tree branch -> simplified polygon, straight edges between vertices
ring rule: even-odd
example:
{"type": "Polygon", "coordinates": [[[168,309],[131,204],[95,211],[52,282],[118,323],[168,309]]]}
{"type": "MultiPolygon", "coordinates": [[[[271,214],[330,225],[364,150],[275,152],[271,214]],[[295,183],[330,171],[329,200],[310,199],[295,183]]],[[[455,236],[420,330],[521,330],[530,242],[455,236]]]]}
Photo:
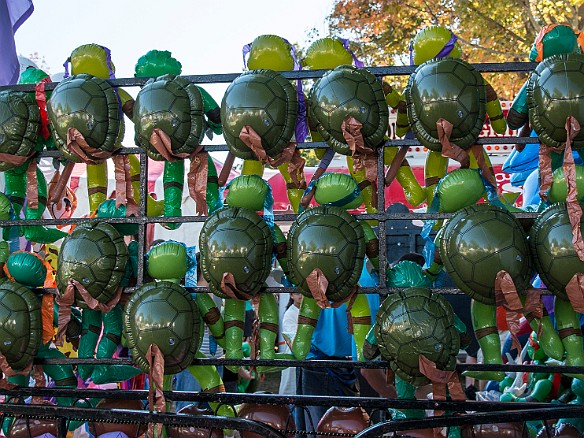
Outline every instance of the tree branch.
{"type": "Polygon", "coordinates": [[[511,30],[504,26],[499,22],[481,12],[473,6],[469,4],[468,8],[478,15],[478,16],[495,26],[499,29],[508,34],[517,40],[524,44],[530,44],[527,40],[511,30]]]}
{"type": "Polygon", "coordinates": [[[495,54],[502,55],[506,57],[513,58],[519,57],[520,58],[526,55],[523,53],[512,53],[498,50],[476,44],[471,43],[471,42],[460,37],[457,39],[462,43],[474,48],[490,53],[495,54]]]}

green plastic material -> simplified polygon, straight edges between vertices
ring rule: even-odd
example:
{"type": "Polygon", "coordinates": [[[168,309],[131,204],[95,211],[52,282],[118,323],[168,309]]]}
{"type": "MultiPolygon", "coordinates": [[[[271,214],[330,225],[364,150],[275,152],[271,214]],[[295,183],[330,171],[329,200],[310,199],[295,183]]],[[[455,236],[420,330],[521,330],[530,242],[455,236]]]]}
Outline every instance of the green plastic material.
{"type": "Polygon", "coordinates": [[[185,245],[172,241],[165,241],[155,246],[149,251],[147,267],[148,274],[153,278],[159,280],[167,280],[176,282],[185,277],[187,270],[187,257],[185,245]]]}
{"type": "Polygon", "coordinates": [[[328,72],[314,84],[309,95],[310,116],[313,121],[317,123],[317,128],[322,137],[335,151],[344,155],[351,155],[351,151],[343,135],[342,124],[346,118],[353,117],[362,124],[361,132],[366,147],[375,148],[382,142],[389,126],[389,109],[387,105],[380,80],[367,70],[344,65],[328,72]]]}
{"type": "Polygon", "coordinates": [[[150,79],[140,91],[135,101],[133,121],[135,126],[135,141],[137,145],[143,147],[151,159],[164,162],[165,158],[149,142],[154,129],[158,128],[170,137],[172,152],[176,154],[190,154],[201,144],[205,131],[205,122],[203,108],[203,99],[197,86],[184,78],[165,75],[160,77],[150,79]]]}
{"type": "Polygon", "coordinates": [[[317,180],[314,196],[316,202],[321,205],[333,205],[341,207],[348,210],[357,208],[363,204],[363,196],[354,178],[347,174],[335,173],[326,173],[317,180]],[[343,199],[342,203],[338,202],[343,199]]]}
{"type": "MultiPolygon", "coordinates": [[[[543,144],[552,147],[563,147],[567,139],[565,127],[567,116],[575,117],[582,125],[584,121],[584,55],[573,53],[572,54],[556,55],[546,59],[538,65],[536,69],[530,77],[527,88],[527,98],[529,109],[529,118],[530,124],[537,134],[543,144]]],[[[584,146],[584,130],[580,132],[574,139],[573,145],[576,149],[584,146]]]]}
{"type": "MultiPolygon", "coordinates": [[[[76,128],[83,136],[85,140],[91,147],[104,152],[112,153],[120,147],[124,134],[124,127],[119,98],[117,92],[107,81],[88,74],[80,74],[63,80],[56,87],[47,103],[47,110],[52,132],[57,146],[66,159],[75,162],[81,162],[80,158],[69,150],[67,144],[67,133],[70,128],[76,128]]],[[[104,159],[94,156],[88,152],[87,154],[89,158],[98,162],[104,159]]]]}
{"type": "Polygon", "coordinates": [[[143,284],[134,293],[126,305],[123,316],[124,324],[124,334],[135,362],[144,372],[148,373],[150,369],[148,363],[147,352],[151,344],[157,345],[164,357],[164,375],[177,373],[187,368],[191,363],[199,347],[200,321],[197,306],[189,293],[182,287],[174,283],[166,281],[143,284]]]}
{"type": "MultiPolygon", "coordinates": [[[[126,206],[123,204],[116,208],[116,199],[108,199],[100,204],[97,213],[97,218],[126,218],[126,206]]],[[[121,234],[125,236],[127,235],[130,236],[135,235],[138,231],[138,224],[112,224],[115,229],[121,234]]]]}
{"type": "MultiPolygon", "coordinates": [[[[560,167],[553,172],[553,182],[548,194],[548,198],[551,203],[565,202],[567,197],[567,184],[562,167],[560,167]]],[[[584,166],[575,166],[576,172],[577,199],[583,200],[584,196],[584,166]]]]}
{"type": "MultiPolygon", "coordinates": [[[[40,113],[37,105],[33,98],[24,93],[7,90],[0,92],[0,153],[18,156],[22,157],[31,155],[35,148],[38,139],[38,135],[40,128],[40,113]]],[[[5,171],[17,167],[3,160],[0,163],[0,171],[5,171]]]]}
{"type": "Polygon", "coordinates": [[[280,36],[267,34],[256,37],[251,44],[250,51],[250,55],[247,63],[249,70],[260,69],[269,69],[277,71],[286,71],[294,69],[294,59],[291,53],[291,47],[289,43],[280,36]]]}
{"type": "Polygon", "coordinates": [[[456,169],[443,177],[438,186],[436,192],[436,196],[439,200],[439,212],[455,212],[467,206],[472,205],[479,201],[483,196],[485,189],[480,173],[475,169],[456,169]]]}
{"type": "Polygon", "coordinates": [[[221,105],[221,117],[224,138],[231,151],[236,157],[244,159],[258,159],[255,154],[239,137],[243,126],[251,126],[261,138],[262,147],[270,157],[274,158],[278,156],[291,140],[294,134],[298,111],[298,99],[294,86],[280,74],[270,70],[253,70],[242,74],[231,83],[224,96],[221,105]]]}
{"type": "Polygon", "coordinates": [[[486,204],[478,204],[461,209],[446,224],[440,239],[440,255],[446,270],[458,287],[472,298],[485,304],[495,304],[495,280],[498,272],[504,270],[509,273],[519,293],[523,292],[529,285],[531,266],[529,250],[525,233],[519,221],[510,213],[498,207],[486,204]]]}
{"type": "Polygon", "coordinates": [[[287,258],[294,261],[290,266],[290,279],[306,297],[313,297],[307,283],[307,278],[315,268],[319,268],[323,273],[328,281],[326,296],[330,301],[337,302],[347,297],[359,280],[365,258],[365,242],[363,229],[360,223],[352,216],[340,207],[318,206],[302,213],[291,226],[287,240],[287,258]]]}
{"type": "Polygon", "coordinates": [[[441,117],[453,125],[450,141],[463,149],[467,149],[475,143],[483,127],[486,117],[486,93],[484,81],[480,73],[469,64],[459,59],[451,58],[440,58],[426,62],[418,67],[414,73],[409,78],[405,93],[406,100],[408,107],[408,119],[414,133],[421,144],[431,150],[441,151],[442,147],[438,137],[436,124],[441,117]]]}
{"type": "Polygon", "coordinates": [[[377,314],[375,329],[375,336],[383,358],[389,361],[392,369],[402,379],[413,385],[420,386],[430,382],[419,370],[419,356],[422,355],[434,362],[439,370],[453,370],[455,366],[460,344],[459,334],[454,324],[454,313],[449,303],[440,294],[432,294],[431,290],[424,288],[409,288],[390,295],[383,302],[377,314]]]}
{"type": "MultiPolygon", "coordinates": [[[[64,241],[61,247],[58,258],[58,266],[56,278],[57,287],[61,293],[65,292],[69,279],[74,279],[81,283],[93,297],[102,303],[107,303],[116,293],[124,276],[128,257],[128,250],[122,236],[109,224],[102,222],[92,222],[78,225],[64,241]]],[[[81,297],[76,291],[76,301],[78,306],[85,306],[81,297]]]]}
{"type": "MultiPolygon", "coordinates": [[[[543,47],[543,60],[554,55],[569,53],[575,52],[578,48],[577,37],[572,28],[566,25],[559,25],[548,30],[542,39],[543,47]]],[[[533,62],[537,60],[538,53],[536,44],[534,44],[530,50],[529,59],[533,62]]]]}
{"type": "Polygon", "coordinates": [[[13,253],[8,257],[7,264],[8,271],[15,281],[29,287],[37,288],[43,285],[46,277],[47,271],[45,266],[38,256],[28,252],[23,251],[13,253]]]}
{"type": "Polygon", "coordinates": [[[15,371],[19,371],[27,367],[32,361],[36,354],[41,343],[42,329],[40,302],[34,293],[24,285],[6,280],[0,283],[0,340],[0,351],[6,358],[9,364],[15,371]]]}
{"type": "Polygon", "coordinates": [[[180,62],[173,57],[169,51],[153,50],[149,50],[146,54],[139,58],[135,66],[135,77],[156,77],[168,74],[179,76],[182,71],[182,66],[180,62]]]}
{"type": "Polygon", "coordinates": [[[212,292],[221,297],[226,297],[221,288],[221,283],[224,273],[230,272],[233,276],[238,290],[248,295],[256,295],[263,286],[271,270],[273,243],[272,233],[266,223],[258,214],[253,211],[241,208],[228,207],[219,210],[207,218],[200,233],[199,243],[201,258],[201,270],[212,292]]]}
{"type": "MultiPolygon", "coordinates": [[[[419,31],[412,42],[413,60],[415,65],[419,65],[432,59],[435,58],[451,39],[452,35],[451,30],[441,26],[433,25],[419,31]]],[[[462,55],[462,50],[458,41],[454,45],[453,50],[447,56],[451,58],[460,58],[462,55]]]]}
{"type": "MultiPolygon", "coordinates": [[[[530,232],[529,243],[535,267],[542,280],[549,290],[564,300],[569,299],[564,288],[575,274],[584,272],[584,263],[579,258],[572,243],[572,230],[565,203],[556,203],[547,208],[536,218],[530,232]]],[[[582,230],[582,219],[579,226],[582,230]]]]}
{"type": "Polygon", "coordinates": [[[415,287],[432,288],[432,280],[424,274],[421,266],[415,262],[407,260],[403,260],[391,268],[386,271],[386,283],[387,287],[397,288],[410,287],[415,287]]]}
{"type": "Polygon", "coordinates": [[[340,65],[350,65],[354,62],[351,53],[344,47],[343,43],[339,38],[327,37],[316,40],[312,43],[306,51],[306,55],[302,63],[308,68],[312,70],[319,70],[317,69],[328,70],[333,69],[340,65]]]}
{"type": "Polygon", "coordinates": [[[225,199],[226,203],[231,207],[245,208],[254,211],[263,211],[265,199],[268,195],[269,186],[267,182],[257,175],[242,175],[233,179],[229,185],[229,190],[225,199]]]}

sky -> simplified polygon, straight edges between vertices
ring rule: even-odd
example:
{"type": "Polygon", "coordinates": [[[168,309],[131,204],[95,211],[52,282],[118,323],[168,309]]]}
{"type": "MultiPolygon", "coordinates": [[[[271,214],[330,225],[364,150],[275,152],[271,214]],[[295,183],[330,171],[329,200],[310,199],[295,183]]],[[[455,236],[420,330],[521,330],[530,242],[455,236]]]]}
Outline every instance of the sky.
{"type": "MultiPolygon", "coordinates": [[[[325,20],[332,10],[333,0],[212,0],[168,0],[164,1],[104,0],[95,1],[77,0],[36,0],[34,14],[16,31],[15,40],[18,54],[27,57],[36,52],[46,63],[46,68],[51,75],[64,71],[63,64],[74,48],[84,44],[95,43],[110,48],[117,78],[133,77],[136,61],[151,49],[171,51],[173,56],[181,62],[183,75],[198,74],[231,73],[241,72],[243,68],[242,47],[259,35],[274,34],[307,48],[307,33],[315,27],[323,37],[326,33],[325,20]]],[[[220,103],[227,85],[205,85],[205,89],[220,103]]],[[[123,146],[133,146],[131,130],[127,128],[123,146]]],[[[136,86],[125,89],[135,98],[139,90],[136,86]]],[[[204,144],[223,143],[222,137],[216,137],[212,142],[206,140],[204,144]]]]}

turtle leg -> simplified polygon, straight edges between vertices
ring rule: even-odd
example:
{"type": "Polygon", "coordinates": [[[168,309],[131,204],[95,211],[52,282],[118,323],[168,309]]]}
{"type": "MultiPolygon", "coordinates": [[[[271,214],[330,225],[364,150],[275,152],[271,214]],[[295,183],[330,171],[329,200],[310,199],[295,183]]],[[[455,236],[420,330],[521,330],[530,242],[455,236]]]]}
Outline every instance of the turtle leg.
{"type": "MultiPolygon", "coordinates": [[[[472,299],[471,310],[473,327],[484,357],[484,364],[502,364],[501,345],[498,331],[496,323],[496,306],[484,304],[472,299]]],[[[505,377],[505,373],[501,371],[464,371],[463,376],[484,380],[490,380],[501,381],[505,377]]]]}
{"type": "MultiPolygon", "coordinates": [[[[225,347],[226,351],[225,356],[226,359],[243,359],[244,357],[242,347],[242,343],[244,331],[245,309],[245,301],[243,301],[232,299],[226,299],[225,302],[224,318],[225,338],[225,347]]],[[[226,368],[235,373],[237,373],[239,369],[239,365],[226,366],[226,368]]]]}
{"type": "MultiPolygon", "coordinates": [[[[566,358],[564,364],[567,366],[584,366],[584,350],[582,333],[580,325],[580,319],[579,315],[573,308],[569,301],[556,297],[554,303],[556,323],[558,331],[566,352],[566,358]]],[[[568,376],[580,379],[584,379],[584,375],[580,374],[568,374],[568,376]]]]}
{"type": "Polygon", "coordinates": [[[562,360],[564,353],[564,346],[560,337],[556,331],[544,306],[544,314],[540,321],[534,317],[531,312],[525,313],[525,316],[530,325],[531,329],[537,333],[539,330],[540,323],[542,328],[540,339],[539,337],[538,342],[547,356],[556,360],[562,360]]]}
{"type": "Polygon", "coordinates": [[[263,178],[264,169],[264,165],[258,160],[246,159],[243,163],[242,168],[241,175],[257,175],[263,178]]]}
{"type": "Polygon", "coordinates": [[[425,172],[425,183],[428,207],[430,207],[435,196],[436,188],[440,179],[446,175],[448,166],[449,159],[442,156],[440,152],[434,151],[429,151],[426,157],[424,174],[425,172]]]}
{"type": "MultiPolygon", "coordinates": [[[[109,312],[103,314],[103,333],[97,349],[96,359],[107,358],[111,358],[121,341],[123,322],[122,316],[123,312],[122,306],[118,304],[109,312]]],[[[92,372],[91,376],[94,383],[99,384],[124,381],[141,374],[141,370],[129,365],[96,365],[92,372]]]]}
{"type": "MultiPolygon", "coordinates": [[[[405,158],[400,165],[396,175],[396,179],[403,189],[406,200],[413,206],[417,206],[426,200],[426,189],[419,184],[407,160],[405,158]]],[[[398,151],[398,147],[384,147],[384,163],[389,166],[392,162],[398,151]]]]}
{"type": "Polygon", "coordinates": [[[195,301],[199,310],[203,320],[209,329],[212,336],[220,347],[225,348],[225,332],[224,321],[218,308],[212,298],[206,293],[196,293],[195,297],[195,301]]]}
{"type": "MultiPolygon", "coordinates": [[[[15,219],[20,219],[20,215],[23,208],[26,196],[26,190],[27,184],[26,180],[25,165],[9,170],[4,172],[5,188],[5,192],[12,205],[13,213],[15,219]]],[[[3,229],[3,239],[11,243],[10,244],[12,251],[20,249],[18,245],[19,231],[18,227],[7,227],[3,229]]]]}
{"type": "Polygon", "coordinates": [[[321,310],[314,298],[304,296],[299,312],[298,325],[298,329],[293,341],[292,348],[293,355],[296,360],[305,360],[310,350],[312,335],[316,326],[321,310]]]}
{"type": "MultiPolygon", "coordinates": [[[[261,294],[259,306],[259,325],[260,347],[260,359],[270,360],[277,359],[292,359],[291,354],[275,353],[275,346],[278,334],[278,304],[273,294],[261,294]]],[[[258,367],[257,371],[260,373],[280,371],[283,367],[270,367],[258,367]]]]}
{"type": "MultiPolygon", "coordinates": [[[[184,182],[184,160],[173,162],[165,161],[164,164],[163,180],[164,194],[164,217],[180,217],[182,213],[181,207],[184,182]]],[[[168,229],[174,230],[180,227],[181,223],[167,223],[162,225],[168,229]]]]}
{"type": "Polygon", "coordinates": [[[217,169],[211,156],[209,154],[207,159],[208,171],[207,181],[206,196],[206,202],[209,209],[209,214],[210,214],[222,206],[222,203],[219,192],[218,179],[217,169]]]}
{"type": "MultiPolygon", "coordinates": [[[[77,388],[77,378],[76,378],[71,365],[52,365],[46,364],[42,366],[44,372],[54,381],[56,386],[60,388],[77,388]]],[[[66,358],[65,354],[54,348],[49,347],[50,343],[47,343],[39,348],[37,355],[38,358],[47,359],[62,359],[66,358]]],[[[74,403],[74,399],[69,397],[57,397],[57,403],[62,406],[70,406],[74,403]]]]}
{"type": "MultiPolygon", "coordinates": [[[[140,206],[140,163],[136,155],[130,154],[128,157],[130,165],[130,174],[135,202],[140,206]]],[[[164,200],[155,200],[147,193],[147,216],[159,216],[163,214],[164,204],[164,200]]]]}
{"type": "Polygon", "coordinates": [[[371,328],[371,312],[368,300],[366,296],[362,294],[358,294],[352,306],[350,311],[353,330],[354,340],[357,352],[357,361],[364,361],[363,348],[367,335],[371,328]]]}
{"type": "MultiPolygon", "coordinates": [[[[25,238],[30,242],[40,243],[44,244],[48,243],[52,243],[66,236],[68,234],[57,229],[38,225],[39,226],[27,226],[21,227],[25,238]]],[[[37,165],[36,170],[36,176],[38,184],[38,208],[34,209],[27,206],[25,214],[25,218],[28,220],[37,220],[42,218],[42,215],[46,208],[47,200],[47,185],[45,177],[37,165]]]]}
{"type": "Polygon", "coordinates": [[[287,191],[287,196],[294,213],[298,214],[300,202],[304,193],[305,189],[294,186],[292,179],[288,171],[288,163],[284,163],[277,167],[280,172],[286,183],[287,191]]]}
{"type": "Polygon", "coordinates": [[[107,199],[107,164],[105,160],[103,163],[92,165],[87,165],[87,189],[90,212],[95,212],[99,207],[99,205],[107,199]]]}
{"type": "MultiPolygon", "coordinates": [[[[93,358],[94,356],[99,337],[102,330],[102,313],[98,311],[89,309],[84,309],[82,312],[82,328],[78,351],[78,358],[93,358]]],[[[92,374],[94,367],[93,365],[79,365],[78,368],[79,376],[84,380],[88,379],[92,374]]]]}
{"type": "MultiPolygon", "coordinates": [[[[367,213],[377,213],[378,209],[374,207],[375,201],[377,201],[372,198],[377,194],[374,193],[373,188],[371,184],[368,184],[361,189],[362,196],[363,194],[364,203],[367,213]]],[[[364,181],[367,181],[365,170],[365,168],[360,169],[355,173],[353,164],[354,160],[351,156],[347,156],[347,164],[350,174],[355,180],[360,187],[366,184],[364,181]]]]}

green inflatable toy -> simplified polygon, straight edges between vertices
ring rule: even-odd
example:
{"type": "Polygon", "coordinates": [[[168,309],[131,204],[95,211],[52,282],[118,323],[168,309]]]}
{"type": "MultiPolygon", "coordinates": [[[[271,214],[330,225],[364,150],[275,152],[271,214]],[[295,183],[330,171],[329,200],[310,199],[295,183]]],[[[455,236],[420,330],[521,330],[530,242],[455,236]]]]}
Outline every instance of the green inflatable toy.
{"type": "Polygon", "coordinates": [[[289,144],[293,137],[298,113],[298,98],[294,86],[280,74],[271,70],[252,70],[242,74],[233,81],[228,88],[223,98],[221,106],[221,118],[225,140],[229,147],[232,154],[239,158],[255,160],[259,158],[256,152],[249,147],[252,141],[271,158],[276,158],[289,144]],[[255,135],[260,136],[258,141],[252,139],[255,135]]]}
{"type": "Polygon", "coordinates": [[[455,369],[456,359],[460,345],[460,335],[454,324],[454,313],[448,301],[439,294],[432,294],[431,290],[418,287],[402,290],[388,296],[383,302],[377,313],[375,328],[375,338],[379,346],[382,357],[390,362],[391,369],[402,379],[412,385],[419,386],[431,382],[419,369],[419,357],[422,355],[436,364],[438,369],[451,371],[455,369]]]}

